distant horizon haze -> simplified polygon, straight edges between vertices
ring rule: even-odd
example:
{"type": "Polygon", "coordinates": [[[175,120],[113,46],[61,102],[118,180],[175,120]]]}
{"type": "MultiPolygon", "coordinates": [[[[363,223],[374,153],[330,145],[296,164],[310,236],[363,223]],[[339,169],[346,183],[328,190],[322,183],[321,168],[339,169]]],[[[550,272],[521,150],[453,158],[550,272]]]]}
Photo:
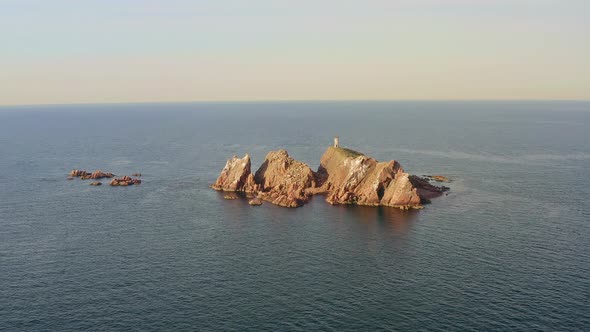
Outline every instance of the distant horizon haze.
{"type": "Polygon", "coordinates": [[[581,103],[585,104],[590,103],[590,98],[588,99],[313,99],[271,99],[233,100],[229,99],[221,100],[181,100],[177,101],[173,100],[167,101],[132,101],[108,102],[110,101],[57,103],[21,104],[0,104],[0,110],[14,107],[21,108],[34,108],[42,106],[51,107],[58,107],[102,105],[147,105],[170,104],[235,104],[242,104],[257,103],[261,104],[284,103],[338,103],[342,102],[349,103],[426,103],[479,103],[483,102],[492,103],[510,103],[508,104],[537,102],[542,103],[581,103]]]}
{"type": "Polygon", "coordinates": [[[590,45],[588,41],[590,3],[585,1],[529,0],[466,1],[406,0],[336,0],[291,2],[286,0],[218,1],[135,1],[5,0],[0,7],[0,106],[63,104],[248,101],[389,100],[590,100],[590,45]]]}

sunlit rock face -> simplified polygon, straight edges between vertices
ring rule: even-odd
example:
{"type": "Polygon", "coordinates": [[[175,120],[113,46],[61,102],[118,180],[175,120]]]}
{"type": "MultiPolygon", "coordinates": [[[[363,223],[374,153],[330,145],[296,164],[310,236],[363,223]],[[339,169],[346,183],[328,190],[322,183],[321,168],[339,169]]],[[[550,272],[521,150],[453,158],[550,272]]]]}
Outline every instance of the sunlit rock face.
{"type": "Polygon", "coordinates": [[[234,156],[226,162],[226,164],[215,183],[211,187],[216,190],[223,191],[234,191],[253,192],[257,190],[253,175],[251,173],[251,162],[250,157],[247,153],[242,159],[234,156]]]}

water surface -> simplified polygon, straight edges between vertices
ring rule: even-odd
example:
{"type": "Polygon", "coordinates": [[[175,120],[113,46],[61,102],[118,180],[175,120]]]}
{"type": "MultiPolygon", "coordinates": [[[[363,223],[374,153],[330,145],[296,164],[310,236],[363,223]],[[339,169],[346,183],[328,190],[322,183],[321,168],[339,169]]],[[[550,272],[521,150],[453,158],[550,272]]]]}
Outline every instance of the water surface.
{"type": "Polygon", "coordinates": [[[590,330],[590,202],[590,102],[284,102],[276,103],[217,103],[0,107],[0,330],[239,330],[266,331],[450,330],[579,331],[590,330]],[[251,153],[255,170],[269,151],[285,147],[292,156],[317,168],[320,157],[335,135],[339,135],[341,144],[382,160],[397,159],[407,171],[416,174],[442,174],[452,178],[451,192],[420,211],[403,211],[387,208],[329,206],[320,196],[301,209],[286,209],[267,204],[252,208],[243,200],[228,201],[209,187],[229,157],[251,153]],[[141,171],[144,184],[134,187],[92,187],[82,180],[65,181],[72,168],[109,171],[122,175],[141,171]]]}

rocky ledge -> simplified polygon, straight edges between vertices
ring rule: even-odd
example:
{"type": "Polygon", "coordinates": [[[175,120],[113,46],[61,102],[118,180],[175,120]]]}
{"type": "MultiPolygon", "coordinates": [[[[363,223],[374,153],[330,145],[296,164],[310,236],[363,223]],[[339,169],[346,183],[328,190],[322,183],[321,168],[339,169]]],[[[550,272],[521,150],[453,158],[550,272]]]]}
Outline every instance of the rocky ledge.
{"type": "Polygon", "coordinates": [[[374,206],[387,206],[405,209],[419,209],[431,199],[442,195],[448,188],[435,186],[429,183],[428,179],[406,173],[397,161],[381,162],[349,149],[335,146],[328,148],[321,158],[317,172],[312,171],[309,166],[290,157],[286,150],[270,151],[260,168],[252,175],[250,155],[246,154],[243,158],[234,157],[228,160],[215,183],[210,187],[219,191],[242,192],[277,205],[287,207],[298,207],[304,205],[316,194],[325,195],[329,204],[352,204],[374,206]]]}

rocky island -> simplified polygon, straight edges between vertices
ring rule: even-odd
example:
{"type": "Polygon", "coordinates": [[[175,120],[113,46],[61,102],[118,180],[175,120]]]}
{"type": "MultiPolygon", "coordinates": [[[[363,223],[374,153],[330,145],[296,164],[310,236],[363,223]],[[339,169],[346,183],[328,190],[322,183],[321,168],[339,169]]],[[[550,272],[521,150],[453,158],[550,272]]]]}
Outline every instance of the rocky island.
{"type": "Polygon", "coordinates": [[[334,145],[329,147],[322,156],[318,170],[315,172],[307,165],[290,157],[286,150],[270,151],[260,168],[252,175],[250,155],[246,154],[243,158],[234,157],[228,160],[212,188],[219,191],[242,192],[251,197],[278,205],[286,207],[299,207],[310,201],[313,195],[325,195],[329,204],[352,204],[374,206],[386,206],[404,209],[420,209],[433,198],[442,195],[449,188],[442,186],[435,186],[429,183],[429,179],[407,174],[397,161],[380,162],[359,152],[339,146],[338,138],[335,138],[334,145]]]}

